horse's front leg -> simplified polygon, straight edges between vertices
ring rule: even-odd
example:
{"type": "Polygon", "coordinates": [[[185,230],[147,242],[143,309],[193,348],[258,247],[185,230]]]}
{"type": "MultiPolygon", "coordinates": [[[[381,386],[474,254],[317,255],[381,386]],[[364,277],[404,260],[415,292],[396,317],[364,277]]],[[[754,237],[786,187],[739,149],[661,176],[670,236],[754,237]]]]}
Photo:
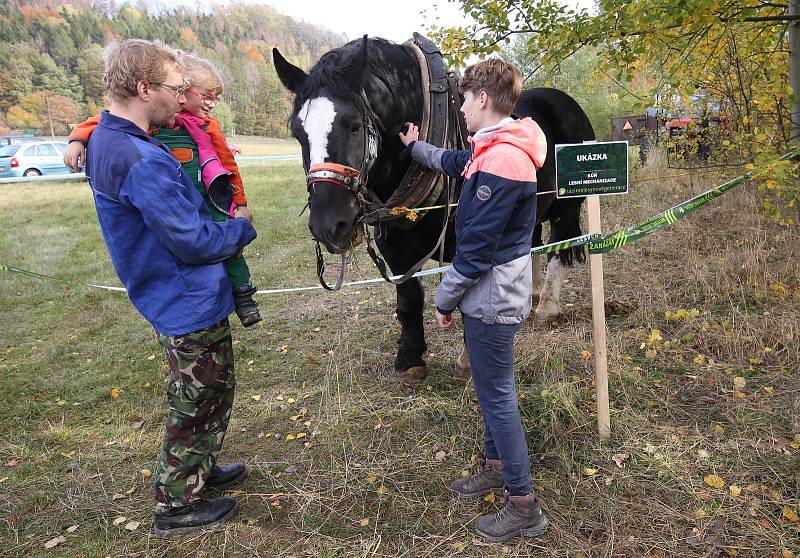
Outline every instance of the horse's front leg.
{"type": "MultiPolygon", "coordinates": [[[[426,363],[421,357],[427,349],[423,321],[424,295],[423,288],[418,278],[412,278],[396,287],[397,300],[396,313],[401,326],[401,331],[394,365],[397,376],[402,382],[415,382],[423,380],[427,375],[426,363]]],[[[379,243],[379,248],[394,275],[403,274],[414,265],[415,261],[407,261],[408,257],[401,256],[398,250],[385,241],[379,243]]]]}
{"type": "Polygon", "coordinates": [[[424,294],[420,281],[415,277],[396,287],[397,301],[396,313],[401,326],[401,333],[398,343],[398,350],[394,364],[396,373],[402,382],[417,382],[423,380],[427,375],[427,366],[421,355],[427,350],[423,320],[424,294]]]}

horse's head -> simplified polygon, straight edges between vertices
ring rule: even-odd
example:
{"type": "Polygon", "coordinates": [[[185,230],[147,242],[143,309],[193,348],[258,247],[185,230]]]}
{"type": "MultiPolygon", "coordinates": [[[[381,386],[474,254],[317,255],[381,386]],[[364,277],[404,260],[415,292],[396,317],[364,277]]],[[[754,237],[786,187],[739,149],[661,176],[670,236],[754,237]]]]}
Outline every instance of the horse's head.
{"type": "Polygon", "coordinates": [[[289,121],[291,132],[301,145],[310,201],[309,228],[313,237],[325,245],[330,252],[342,253],[351,246],[361,212],[359,198],[367,195],[365,185],[370,168],[377,155],[379,139],[376,118],[364,94],[365,76],[369,68],[368,39],[361,40],[325,54],[309,74],[285,60],[276,49],[272,50],[277,73],[282,82],[294,95],[293,111],[289,121]]]}

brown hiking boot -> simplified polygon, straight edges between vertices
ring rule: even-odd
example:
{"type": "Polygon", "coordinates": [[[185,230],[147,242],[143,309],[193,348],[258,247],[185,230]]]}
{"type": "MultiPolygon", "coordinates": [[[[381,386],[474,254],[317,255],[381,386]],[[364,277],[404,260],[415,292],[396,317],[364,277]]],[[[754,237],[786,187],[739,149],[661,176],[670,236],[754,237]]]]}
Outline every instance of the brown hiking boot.
{"type": "Polygon", "coordinates": [[[482,496],[486,493],[491,491],[502,496],[504,486],[504,482],[501,475],[501,460],[489,460],[479,457],[478,462],[479,467],[477,473],[469,477],[459,478],[452,482],[449,488],[458,498],[476,498],[482,496]]]}
{"type": "Polygon", "coordinates": [[[504,542],[514,537],[521,536],[534,537],[542,535],[547,529],[549,522],[541,510],[538,500],[534,493],[527,496],[508,496],[506,505],[496,514],[484,516],[478,519],[475,526],[476,533],[491,542],[504,542]]]}

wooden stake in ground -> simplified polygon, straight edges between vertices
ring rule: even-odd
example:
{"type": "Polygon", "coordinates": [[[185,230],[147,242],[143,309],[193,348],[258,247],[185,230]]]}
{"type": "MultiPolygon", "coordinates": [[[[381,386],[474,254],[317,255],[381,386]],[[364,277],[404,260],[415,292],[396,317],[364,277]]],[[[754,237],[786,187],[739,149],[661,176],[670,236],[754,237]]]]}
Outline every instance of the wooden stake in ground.
{"type": "MultiPolygon", "coordinates": [[[[601,439],[607,439],[610,435],[610,416],[608,386],[607,351],[607,338],[605,313],[603,266],[602,254],[589,254],[590,266],[592,298],[593,334],[598,432],[601,439]]],[[[600,205],[600,199],[598,195],[592,195],[586,197],[587,205],[589,233],[601,234],[600,205]]]]}

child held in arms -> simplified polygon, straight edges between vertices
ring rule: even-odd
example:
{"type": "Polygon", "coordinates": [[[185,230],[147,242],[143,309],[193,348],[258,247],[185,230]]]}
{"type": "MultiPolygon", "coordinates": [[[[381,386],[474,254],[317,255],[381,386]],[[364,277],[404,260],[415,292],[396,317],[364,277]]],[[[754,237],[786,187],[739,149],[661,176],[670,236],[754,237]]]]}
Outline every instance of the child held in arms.
{"type": "Polygon", "coordinates": [[[548,528],[548,522],[532,489],[528,448],[518,406],[514,365],[514,336],[530,312],[532,304],[532,269],[530,251],[536,215],[536,169],[544,163],[547,145],[544,133],[532,119],[513,120],[510,115],[521,92],[521,75],[515,67],[500,60],[490,59],[466,68],[459,88],[465,99],[461,108],[468,128],[474,135],[469,138],[471,149],[463,151],[446,150],[419,140],[419,128],[411,122],[400,136],[415,161],[454,177],[463,176],[465,180],[458,204],[456,227],[456,254],[435,295],[437,325],[444,328],[454,327],[453,311],[458,307],[463,319],[465,341],[471,366],[473,385],[483,414],[484,432],[484,456],[475,475],[453,481],[449,489],[458,498],[477,498],[490,491],[509,494],[506,504],[500,512],[478,518],[475,528],[478,534],[492,542],[501,542],[517,536],[540,536],[548,528]]]}
{"type": "MultiPolygon", "coordinates": [[[[202,196],[215,222],[241,216],[253,221],[245,195],[241,176],[218,120],[210,117],[210,112],[216,106],[224,89],[220,74],[209,61],[190,54],[182,54],[180,60],[186,85],[186,103],[176,120],[173,128],[152,128],[149,134],[165,144],[187,173],[202,196]]],[[[241,253],[225,261],[227,273],[233,288],[235,310],[243,325],[248,328],[261,320],[258,306],[253,297],[256,289],[251,283],[250,272],[246,261],[241,253]]],[[[79,171],[85,162],[86,145],[99,120],[99,115],[76,126],[69,137],[69,145],[64,156],[64,163],[74,171],[79,171]]]]}

